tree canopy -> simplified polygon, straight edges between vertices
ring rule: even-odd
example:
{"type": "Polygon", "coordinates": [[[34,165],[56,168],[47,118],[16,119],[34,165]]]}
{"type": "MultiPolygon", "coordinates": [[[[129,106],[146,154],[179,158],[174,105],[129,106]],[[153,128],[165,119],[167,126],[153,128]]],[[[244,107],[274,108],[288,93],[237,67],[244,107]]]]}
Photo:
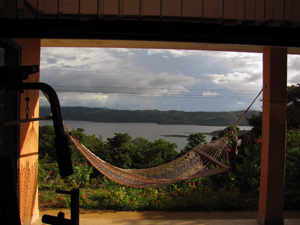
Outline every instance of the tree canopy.
{"type": "Polygon", "coordinates": [[[300,124],[300,83],[299,83],[296,85],[288,86],[287,89],[287,106],[288,104],[287,111],[287,124],[288,128],[299,128],[300,124]]]}
{"type": "MultiPolygon", "coordinates": [[[[177,144],[171,143],[162,139],[151,142],[144,138],[140,138],[132,139],[132,137],[126,133],[115,133],[115,136],[104,141],[103,142],[102,137],[95,137],[95,135],[90,136],[85,134],[83,128],[77,128],[75,131],[74,128],[71,132],[77,139],[91,151],[100,158],[109,163],[120,168],[130,169],[137,168],[135,169],[148,168],[158,166],[171,161],[179,154],[175,149],[177,148],[177,144]]],[[[53,126],[46,125],[40,127],[39,152],[39,160],[41,164],[57,163],[55,152],[54,142],[53,140],[55,136],[53,126]]],[[[79,151],[73,143],[69,140],[70,151],[72,160],[74,162],[84,163],[88,161],[79,151]]]]}

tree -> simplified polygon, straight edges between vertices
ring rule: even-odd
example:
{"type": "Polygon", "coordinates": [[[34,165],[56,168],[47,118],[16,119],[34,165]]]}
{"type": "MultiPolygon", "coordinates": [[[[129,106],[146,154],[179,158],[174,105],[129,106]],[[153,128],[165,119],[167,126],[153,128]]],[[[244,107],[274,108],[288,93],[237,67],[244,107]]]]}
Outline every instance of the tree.
{"type": "Polygon", "coordinates": [[[131,155],[133,155],[133,148],[131,148],[131,140],[132,140],[131,136],[126,133],[122,134],[123,133],[115,133],[115,136],[112,138],[107,138],[107,149],[109,152],[110,159],[112,164],[117,167],[121,168],[128,169],[131,167],[132,162],[131,155]]]}
{"type": "Polygon", "coordinates": [[[253,114],[251,118],[247,118],[247,119],[249,126],[252,126],[251,133],[254,139],[255,138],[259,138],[260,135],[261,137],[262,131],[262,113],[261,113],[257,115],[255,114],[253,114]]]}
{"type": "Polygon", "coordinates": [[[300,190],[300,130],[293,129],[289,129],[287,133],[287,144],[286,165],[286,183],[285,188],[287,189],[296,190],[300,190]]]}
{"type": "Polygon", "coordinates": [[[177,148],[177,144],[168,142],[168,141],[161,139],[157,139],[159,140],[156,140],[152,143],[151,144],[149,150],[145,153],[147,153],[147,159],[148,163],[146,163],[146,164],[148,168],[155,167],[161,165],[162,165],[171,161],[178,155],[178,153],[175,149],[177,148]]]}
{"type": "Polygon", "coordinates": [[[187,139],[188,143],[187,142],[186,148],[190,150],[191,149],[194,147],[196,147],[200,145],[207,144],[206,137],[203,133],[191,133],[187,139]]]}
{"type": "Polygon", "coordinates": [[[193,148],[204,144],[207,144],[206,137],[203,133],[191,133],[187,139],[186,139],[188,142],[184,148],[179,152],[181,153],[177,155],[177,158],[180,157],[193,148]]]}
{"type": "Polygon", "coordinates": [[[132,168],[137,169],[142,169],[151,167],[149,163],[150,161],[151,163],[151,152],[149,155],[149,153],[151,146],[152,143],[148,140],[144,138],[140,137],[133,139],[132,142],[132,147],[135,148],[134,155],[133,153],[132,159],[133,163],[132,164],[132,168]]]}
{"type": "Polygon", "coordinates": [[[203,133],[191,133],[187,139],[188,143],[187,144],[184,148],[185,149],[181,150],[181,155],[182,155],[187,152],[191,150],[192,148],[205,144],[207,144],[206,137],[203,133]]]}
{"type": "Polygon", "coordinates": [[[42,163],[48,163],[57,162],[56,157],[54,141],[55,136],[54,127],[50,125],[45,125],[40,127],[39,128],[39,161],[42,163]]]}
{"type": "Polygon", "coordinates": [[[299,83],[296,85],[288,86],[287,89],[287,125],[288,129],[293,128],[299,128],[300,124],[300,83],[299,83]]]}
{"type": "Polygon", "coordinates": [[[131,168],[140,169],[146,168],[150,168],[164,164],[169,162],[173,160],[178,154],[178,153],[175,149],[177,148],[177,144],[171,143],[162,139],[157,140],[153,142],[151,142],[144,138],[139,137],[139,138],[134,139],[131,144],[132,149],[135,149],[132,151],[133,155],[132,156],[131,154],[132,164],[131,168]]]}

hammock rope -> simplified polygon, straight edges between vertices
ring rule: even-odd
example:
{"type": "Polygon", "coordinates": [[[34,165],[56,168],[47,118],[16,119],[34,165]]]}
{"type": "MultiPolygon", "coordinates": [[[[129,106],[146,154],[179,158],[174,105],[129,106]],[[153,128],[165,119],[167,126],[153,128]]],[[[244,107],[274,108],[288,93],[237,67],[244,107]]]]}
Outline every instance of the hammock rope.
{"type": "MultiPolygon", "coordinates": [[[[228,154],[228,139],[230,135],[233,135],[235,141],[237,141],[237,132],[236,128],[238,124],[246,114],[263,90],[262,89],[238,121],[225,136],[207,144],[195,147],[180,157],[166,164],[152,168],[146,169],[122,169],[114,166],[106,162],[98,157],[78,141],[67,128],[63,122],[63,126],[68,133],[70,138],[77,148],[96,169],[100,171],[103,175],[116,182],[124,185],[139,188],[156,188],[173,184],[187,180],[210,176],[224,172],[230,169],[230,166],[228,154]]],[[[49,97],[44,93],[47,99],[49,97]]]]}

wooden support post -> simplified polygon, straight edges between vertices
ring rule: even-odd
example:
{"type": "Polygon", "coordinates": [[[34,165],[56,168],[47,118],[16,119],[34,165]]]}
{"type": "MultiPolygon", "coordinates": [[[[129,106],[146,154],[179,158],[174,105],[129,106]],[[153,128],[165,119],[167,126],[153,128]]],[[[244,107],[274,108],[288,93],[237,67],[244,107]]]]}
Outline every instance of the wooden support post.
{"type": "Polygon", "coordinates": [[[259,202],[258,223],[265,225],[283,225],[284,223],[283,215],[284,199],[284,185],[286,142],[286,104],[287,82],[287,48],[281,48],[263,47],[263,82],[265,88],[263,94],[262,137],[261,175],[260,182],[260,193],[259,202]]]}

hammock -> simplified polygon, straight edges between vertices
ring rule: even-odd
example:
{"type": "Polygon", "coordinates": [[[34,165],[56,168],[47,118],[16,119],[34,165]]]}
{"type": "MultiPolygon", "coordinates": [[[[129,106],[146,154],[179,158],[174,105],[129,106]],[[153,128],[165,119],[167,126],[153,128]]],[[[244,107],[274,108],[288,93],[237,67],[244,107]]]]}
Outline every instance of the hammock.
{"type": "Polygon", "coordinates": [[[76,146],[92,165],[104,175],[116,182],[128,186],[140,188],[156,188],[173,184],[186,180],[194,179],[206,176],[210,176],[216,174],[224,172],[230,168],[228,159],[227,137],[216,140],[212,142],[208,145],[204,145],[194,148],[179,158],[169,163],[156,167],[148,169],[122,169],[114,166],[104,161],[91,152],[74,137],[65,127],[71,139],[76,146]]]}
{"type": "Polygon", "coordinates": [[[207,144],[195,147],[187,153],[171,162],[157,167],[146,169],[122,169],[114,166],[104,161],[91,152],[74,137],[64,124],[63,124],[70,137],[70,138],[77,148],[95,168],[110,179],[118,183],[128,186],[139,188],[157,188],[177,183],[186,180],[201,178],[225,172],[230,169],[230,165],[228,155],[228,138],[232,133],[237,142],[237,134],[236,127],[248,111],[263,90],[261,90],[254,100],[229,132],[223,137],[207,144]]]}

